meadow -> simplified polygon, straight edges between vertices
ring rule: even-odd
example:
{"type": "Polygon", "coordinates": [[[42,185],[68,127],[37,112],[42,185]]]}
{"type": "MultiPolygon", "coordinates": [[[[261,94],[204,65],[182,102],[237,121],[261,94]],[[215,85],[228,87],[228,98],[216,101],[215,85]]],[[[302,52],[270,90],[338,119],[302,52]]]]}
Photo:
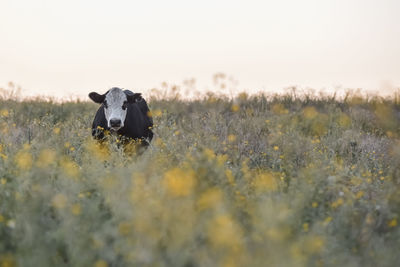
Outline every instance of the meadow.
{"type": "Polygon", "coordinates": [[[101,145],[91,138],[91,124],[98,106],[88,101],[69,101],[61,103],[40,98],[23,100],[4,95],[0,100],[0,266],[187,266],[398,266],[400,259],[400,141],[400,95],[387,98],[349,94],[340,98],[329,95],[299,94],[289,92],[282,95],[248,95],[244,93],[232,98],[211,93],[200,99],[184,100],[177,94],[147,97],[153,119],[155,136],[149,148],[142,155],[124,153],[115,137],[111,136],[101,145]]]}

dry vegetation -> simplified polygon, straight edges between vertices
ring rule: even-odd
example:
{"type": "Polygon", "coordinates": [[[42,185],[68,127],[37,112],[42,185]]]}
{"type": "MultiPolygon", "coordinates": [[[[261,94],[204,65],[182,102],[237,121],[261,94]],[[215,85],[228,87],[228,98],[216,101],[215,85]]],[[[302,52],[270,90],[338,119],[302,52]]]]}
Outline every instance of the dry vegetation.
{"type": "Polygon", "coordinates": [[[55,103],[50,101],[5,99],[0,100],[0,266],[311,266],[396,266],[400,261],[400,145],[399,138],[400,104],[398,98],[387,99],[350,95],[340,101],[331,97],[287,94],[280,96],[249,96],[243,93],[234,99],[209,95],[202,100],[184,101],[174,97],[167,99],[148,98],[155,124],[153,144],[140,156],[125,156],[114,137],[102,147],[91,139],[90,128],[97,106],[88,102],[55,103]]]}

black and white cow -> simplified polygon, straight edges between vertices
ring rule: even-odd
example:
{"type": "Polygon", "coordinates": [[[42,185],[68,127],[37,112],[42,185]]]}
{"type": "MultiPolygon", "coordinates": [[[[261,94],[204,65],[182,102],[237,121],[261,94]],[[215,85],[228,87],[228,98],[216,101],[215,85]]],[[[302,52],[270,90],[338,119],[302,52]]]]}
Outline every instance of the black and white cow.
{"type": "Polygon", "coordinates": [[[96,114],[92,126],[92,136],[97,139],[104,139],[104,131],[109,131],[112,133],[116,133],[126,139],[142,140],[145,145],[151,140],[153,136],[152,128],[153,124],[152,118],[149,115],[149,109],[146,102],[142,97],[140,93],[134,93],[128,90],[124,90],[114,87],[102,95],[92,91],[88,96],[96,103],[101,104],[101,105],[96,114]]]}

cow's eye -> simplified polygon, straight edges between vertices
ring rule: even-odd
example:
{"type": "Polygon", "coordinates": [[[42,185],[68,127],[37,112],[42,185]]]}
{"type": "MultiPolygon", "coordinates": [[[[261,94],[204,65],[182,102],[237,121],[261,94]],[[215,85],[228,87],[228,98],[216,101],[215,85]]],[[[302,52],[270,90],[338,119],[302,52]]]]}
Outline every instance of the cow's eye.
{"type": "Polygon", "coordinates": [[[105,108],[109,108],[108,107],[107,101],[103,101],[105,102],[103,103],[105,108]]]}
{"type": "Polygon", "coordinates": [[[125,110],[126,110],[127,106],[127,102],[125,101],[122,106],[122,109],[125,110]]]}

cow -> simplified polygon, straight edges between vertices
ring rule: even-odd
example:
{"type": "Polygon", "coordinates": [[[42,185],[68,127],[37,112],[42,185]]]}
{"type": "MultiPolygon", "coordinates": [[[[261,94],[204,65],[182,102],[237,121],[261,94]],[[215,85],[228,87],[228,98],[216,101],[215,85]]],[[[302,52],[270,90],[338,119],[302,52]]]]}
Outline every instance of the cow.
{"type": "Polygon", "coordinates": [[[143,145],[147,146],[153,137],[152,127],[153,123],[147,103],[142,97],[140,93],[134,93],[129,90],[123,90],[117,87],[113,87],[104,94],[99,94],[96,92],[91,92],[88,97],[96,103],[101,104],[95,116],[92,126],[92,136],[98,140],[104,140],[106,131],[119,136],[124,140],[133,140],[141,142],[143,145]]]}

